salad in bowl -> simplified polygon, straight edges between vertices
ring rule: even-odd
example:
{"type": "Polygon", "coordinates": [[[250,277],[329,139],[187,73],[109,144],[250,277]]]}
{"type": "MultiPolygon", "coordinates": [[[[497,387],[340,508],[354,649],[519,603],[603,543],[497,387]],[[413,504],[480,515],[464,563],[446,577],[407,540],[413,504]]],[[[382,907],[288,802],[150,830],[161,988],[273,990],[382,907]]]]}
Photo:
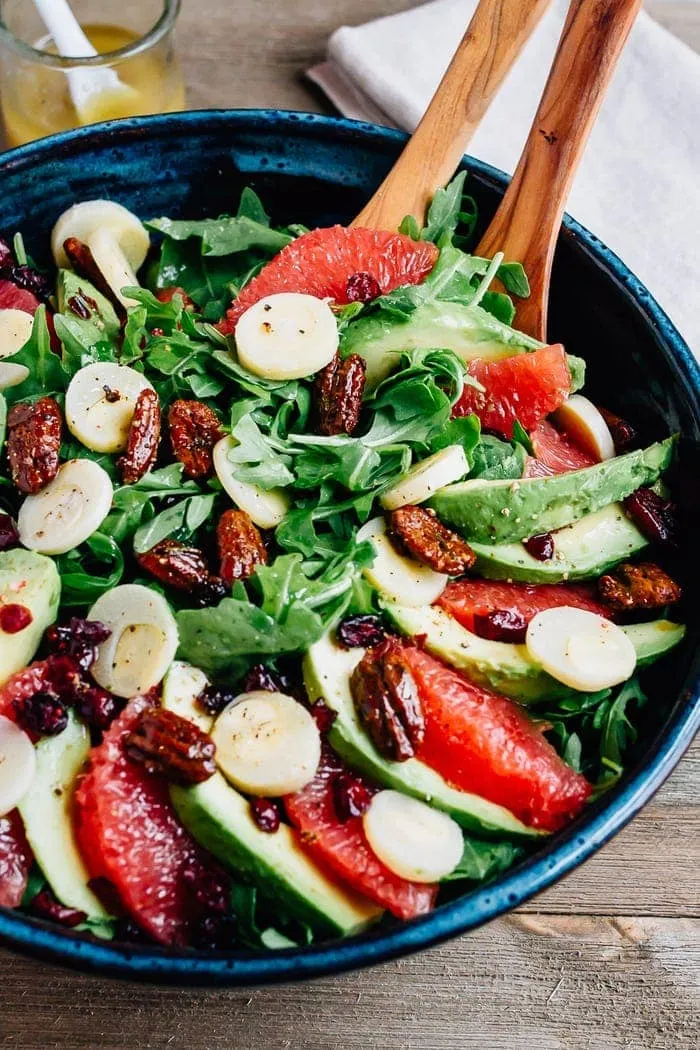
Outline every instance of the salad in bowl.
{"type": "Polygon", "coordinates": [[[359,228],[273,227],[256,193],[245,189],[237,213],[209,220],[142,219],[106,199],[80,202],[58,217],[51,237],[56,279],[36,270],[19,232],[0,244],[0,366],[4,448],[0,482],[0,902],[92,936],[194,949],[273,949],[351,935],[379,922],[414,918],[504,872],[565,826],[619,779],[645,697],[643,668],[669,654],[685,634],[670,610],[682,596],[673,570],[676,529],[670,479],[676,436],[646,445],[636,427],[584,396],[585,362],[516,330],[513,300],[528,295],[527,277],[517,261],[474,257],[465,250],[475,217],[462,174],[436,195],[423,230],[409,217],[398,234],[359,228]]]}

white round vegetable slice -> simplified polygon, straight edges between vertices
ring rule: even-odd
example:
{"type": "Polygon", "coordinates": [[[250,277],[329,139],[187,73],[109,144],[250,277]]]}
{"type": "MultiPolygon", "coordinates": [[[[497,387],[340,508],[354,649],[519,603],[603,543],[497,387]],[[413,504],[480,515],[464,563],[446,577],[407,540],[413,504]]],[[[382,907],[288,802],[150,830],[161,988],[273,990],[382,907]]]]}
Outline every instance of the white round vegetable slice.
{"type": "Polygon", "coordinates": [[[553,417],[557,425],[583,449],[600,461],[615,457],[615,446],[608,426],[598,408],[585,396],[573,393],[556,411],[553,417]]]}
{"type": "Polygon", "coordinates": [[[423,802],[393,790],[383,790],[375,795],[363,817],[363,826],[369,844],[376,855],[394,874],[411,881],[423,883],[437,882],[452,872],[457,866],[463,854],[464,844],[462,832],[453,819],[423,802]]]}
{"type": "Polygon", "coordinates": [[[69,261],[63,246],[66,239],[74,237],[86,244],[98,230],[106,230],[119,245],[129,267],[135,272],[143,263],[150,247],[150,238],[139,218],[117,202],[101,199],[79,202],[63,212],[57,221],[52,232],[51,245],[57,267],[68,267],[69,261]]]}
{"type": "Polygon", "coordinates": [[[112,231],[106,228],[99,228],[86,241],[98,268],[115,295],[124,306],[136,305],[136,301],[123,293],[122,289],[126,287],[137,287],[139,283],[135,273],[112,231]]]}
{"type": "Polygon", "coordinates": [[[98,362],[81,368],[73,377],[66,392],[65,407],[66,423],[72,434],[84,445],[93,451],[113,453],[125,450],[138,395],[144,390],[153,388],[146,378],[135,369],[110,362],[98,362]]]}
{"type": "Polygon", "coordinates": [[[394,510],[404,506],[419,504],[430,498],[438,490],[464,477],[469,472],[469,465],[463,448],[459,445],[452,445],[417,463],[396,483],[382,494],[380,501],[386,510],[394,510]]]}
{"type": "Polygon", "coordinates": [[[4,390],[22,383],[29,376],[29,369],[24,365],[8,362],[0,361],[0,391],[4,390]]]}
{"type": "Polygon", "coordinates": [[[240,318],[235,329],[235,339],[239,360],[253,374],[275,380],[302,378],[313,374],[329,364],[338,349],[339,337],[335,316],[325,300],[301,293],[277,293],[263,298],[248,309],[240,318]]]}
{"type": "Polygon", "coordinates": [[[367,522],[357,533],[357,542],[370,541],[375,551],[375,557],[373,563],[363,569],[363,573],[368,581],[381,592],[393,600],[406,605],[415,606],[430,605],[440,596],[448,581],[448,576],[440,574],[410,558],[404,556],[398,552],[388,537],[384,518],[378,517],[367,522]]]}
{"type": "Polygon", "coordinates": [[[229,436],[222,439],[215,446],[213,452],[213,461],[216,474],[224,489],[239,509],[245,511],[256,525],[265,529],[272,529],[281,523],[289,509],[289,500],[283,489],[279,488],[265,490],[253,484],[240,481],[235,477],[236,465],[228,460],[228,452],[236,446],[236,440],[229,436]]]}
{"type": "Polygon", "coordinates": [[[21,801],[29,789],[34,778],[36,766],[35,750],[29,737],[20,727],[4,716],[0,716],[0,817],[4,816],[15,808],[21,801]]]}
{"type": "Polygon", "coordinates": [[[253,691],[239,696],[223,710],[215,722],[212,737],[216,745],[216,761],[227,779],[237,788],[253,795],[277,797],[300,790],[313,779],[320,761],[321,741],[317,725],[309,711],[291,697],[279,692],[253,691]]]}
{"type": "Polygon", "coordinates": [[[54,479],[38,493],[27,496],[20,508],[17,521],[20,540],[25,547],[43,554],[56,555],[71,550],[90,537],[100,526],[110,511],[113,493],[113,486],[108,474],[99,464],[87,459],[75,459],[63,463],[54,479]]]}
{"type": "Polygon", "coordinates": [[[33,316],[25,311],[17,309],[0,309],[0,358],[4,358],[18,352],[30,338],[33,326],[33,316]]]}
{"type": "Polygon", "coordinates": [[[120,697],[129,698],[147,692],[161,681],[173,661],[179,642],[176,622],[167,602],[161,595],[147,587],[137,584],[118,585],[100,597],[90,610],[87,618],[104,623],[112,632],[109,638],[99,646],[97,659],[90,670],[98,684],[120,697]]]}
{"type": "Polygon", "coordinates": [[[582,691],[595,691],[611,687],[626,680],[633,674],[636,664],[636,654],[633,644],[620,627],[603,617],[589,611],[565,606],[538,613],[529,623],[526,636],[526,645],[529,653],[552,677],[574,689],[582,691]]]}

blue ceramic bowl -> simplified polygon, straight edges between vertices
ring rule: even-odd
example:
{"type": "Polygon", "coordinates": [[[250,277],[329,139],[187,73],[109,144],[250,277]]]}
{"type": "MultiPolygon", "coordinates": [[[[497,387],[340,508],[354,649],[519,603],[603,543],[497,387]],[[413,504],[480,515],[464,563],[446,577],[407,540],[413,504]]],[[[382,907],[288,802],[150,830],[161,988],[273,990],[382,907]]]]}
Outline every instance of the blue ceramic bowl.
{"type": "MultiPolygon", "coordinates": [[[[77,200],[112,197],[140,215],[211,216],[234,209],[241,187],[250,183],[258,190],[275,219],[321,225],[350,220],[395,160],[404,139],[401,134],[372,125],[311,115],[268,111],[214,111],[141,118],[69,132],[14,150],[0,159],[0,231],[22,230],[33,256],[48,263],[49,231],[60,212],[77,200]]],[[[44,922],[0,909],[0,938],[5,944],[54,961],[124,977],[186,984],[237,984],[279,981],[350,969],[412,952],[473,928],[521,903],[578,865],[620,829],[656,791],[685,751],[700,723],[697,619],[686,642],[650,681],[651,714],[645,736],[624,780],[563,832],[553,837],[537,854],[494,883],[444,905],[430,915],[406,924],[388,924],[361,937],[311,948],[267,953],[186,954],[151,947],[130,949],[87,940],[44,922]]],[[[646,426],[650,439],[677,429],[684,437],[681,460],[696,461],[700,429],[700,368],[675,328],[643,286],[609,250],[573,220],[566,220],[557,255],[552,295],[550,336],[589,362],[589,387],[610,407],[646,426]]],[[[486,223],[507,182],[501,172],[468,158],[469,185],[486,223]]],[[[693,511],[700,503],[692,497],[690,472],[682,488],[693,511]]]]}

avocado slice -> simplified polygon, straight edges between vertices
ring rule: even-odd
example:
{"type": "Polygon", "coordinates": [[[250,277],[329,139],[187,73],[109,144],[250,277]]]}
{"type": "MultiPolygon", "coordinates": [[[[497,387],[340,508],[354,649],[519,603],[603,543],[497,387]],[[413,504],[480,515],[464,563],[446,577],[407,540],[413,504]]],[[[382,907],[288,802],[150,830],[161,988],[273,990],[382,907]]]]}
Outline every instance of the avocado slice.
{"type": "Polygon", "coordinates": [[[81,320],[90,322],[97,328],[100,337],[116,338],[120,331],[120,324],[113,306],[105,296],[88,280],[69,270],[61,269],[58,274],[57,283],[58,311],[71,317],[79,316],[81,320]],[[77,315],[71,307],[71,299],[80,298],[82,306],[90,316],[77,315]]]}
{"type": "Polygon", "coordinates": [[[467,540],[490,544],[506,543],[559,529],[626,497],[641,486],[653,483],[670,464],[676,441],[676,436],[584,469],[547,477],[523,479],[518,481],[473,479],[445,487],[434,495],[429,502],[441,519],[459,530],[467,540]]]}
{"type": "Polygon", "coordinates": [[[350,675],[362,656],[362,649],[344,650],[334,644],[330,636],[326,635],[311,647],[304,658],[304,679],[310,698],[321,697],[336,717],[329,733],[329,744],[351,765],[361,770],[383,785],[425,801],[448,814],[465,829],[481,833],[536,836],[541,833],[525,825],[505,808],[474,795],[451,787],[437,772],[415,758],[399,763],[385,759],[376,749],[358,720],[350,689],[350,675]]]}
{"type": "Polygon", "coordinates": [[[0,605],[21,604],[32,613],[32,621],[21,631],[10,634],[0,630],[0,684],[29,664],[36,652],[44,632],[56,619],[61,589],[60,578],[53,560],[43,555],[19,548],[0,553],[0,605]]]}
{"type": "MultiPolygon", "coordinates": [[[[437,607],[411,607],[388,602],[385,607],[387,614],[402,633],[412,637],[420,635],[427,649],[450,665],[462,671],[473,681],[525,705],[545,701],[554,701],[570,695],[580,695],[578,691],[561,683],[544,671],[530,655],[526,646],[484,639],[466,629],[446,611],[437,607]]],[[[639,667],[653,662],[681,641],[686,628],[662,619],[653,622],[622,627],[635,647],[639,667]]]]}
{"type": "Polygon", "coordinates": [[[459,302],[428,300],[416,306],[403,322],[393,316],[386,318],[380,314],[361,317],[347,326],[342,337],[343,353],[357,352],[366,360],[367,390],[373,389],[393,370],[402,351],[420,348],[450,348],[467,362],[477,357],[494,360],[525,351],[540,348],[543,344],[508,326],[479,306],[470,306],[459,302]]]}
{"type": "MultiPolygon", "coordinates": [[[[73,830],[73,797],[76,780],[88,756],[90,748],[89,730],[70,712],[67,728],[55,736],[41,738],[36,747],[37,766],[34,782],[19,807],[28,840],[38,863],[56,897],[66,906],[85,912],[92,919],[105,919],[109,917],[99,900],[88,887],[89,875],[78,849],[73,830]]],[[[99,926],[92,930],[99,934],[99,926]]]]}
{"type": "MultiPolygon", "coordinates": [[[[297,831],[283,823],[274,834],[261,831],[251,817],[249,802],[217,772],[213,777],[193,787],[171,786],[171,798],[181,820],[192,836],[212,853],[229,869],[253,883],[270,899],[279,901],[288,912],[324,935],[348,935],[358,932],[382,915],[381,909],[363,897],[333,881],[302,848],[297,831]]],[[[183,662],[176,661],[171,666],[163,682],[163,707],[198,723],[206,732],[214,720],[195,707],[195,700],[202,687],[203,672],[183,662]]]]}
{"type": "Polygon", "coordinates": [[[540,561],[531,556],[521,542],[491,545],[471,541],[471,545],[477,557],[474,569],[479,575],[487,578],[536,584],[580,580],[599,576],[621,561],[634,555],[646,548],[648,541],[625,513],[621,503],[613,503],[594,513],[586,515],[574,523],[554,532],[554,557],[548,561],[540,561]]]}

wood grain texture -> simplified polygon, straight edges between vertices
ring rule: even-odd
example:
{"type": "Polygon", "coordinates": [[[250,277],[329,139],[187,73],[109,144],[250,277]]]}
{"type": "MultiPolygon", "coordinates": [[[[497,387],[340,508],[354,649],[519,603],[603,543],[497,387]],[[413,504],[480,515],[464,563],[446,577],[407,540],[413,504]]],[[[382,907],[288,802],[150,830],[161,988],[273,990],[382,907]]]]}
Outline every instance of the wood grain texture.
{"type": "Polygon", "coordinates": [[[547,313],[552,262],[565,207],[578,166],[617,62],[641,5],[641,0],[573,0],[548,79],[522,154],[509,187],[492,221],[477,248],[477,254],[490,258],[499,250],[509,259],[519,260],[527,272],[531,290],[530,298],[516,302],[516,326],[535,338],[546,341],[547,313]]]}
{"type": "MultiPolygon", "coordinates": [[[[61,970],[0,950],[0,1047],[4,1050],[134,1050],[139,1047],[178,1050],[446,1050],[695,1050],[700,1022],[700,935],[698,877],[700,866],[700,744],[698,740],[652,803],[597,856],[516,914],[414,958],[304,986],[226,991],[162,989],[106,981],[61,970]]],[[[273,106],[330,111],[326,101],[306,87],[300,71],[322,58],[327,35],[340,24],[352,24],[415,5],[413,0],[275,0],[184,0],[179,35],[191,106],[273,106]]],[[[700,51],[700,3],[649,2],[652,13],[700,51]]]]}
{"type": "Polygon", "coordinates": [[[549,4],[551,0],[481,0],[460,44],[423,118],[390,173],[355,220],[354,225],[395,231],[405,216],[413,215],[422,228],[426,213],[435,191],[449,181],[467,148],[476,129],[502,83],[549,4]]]}

